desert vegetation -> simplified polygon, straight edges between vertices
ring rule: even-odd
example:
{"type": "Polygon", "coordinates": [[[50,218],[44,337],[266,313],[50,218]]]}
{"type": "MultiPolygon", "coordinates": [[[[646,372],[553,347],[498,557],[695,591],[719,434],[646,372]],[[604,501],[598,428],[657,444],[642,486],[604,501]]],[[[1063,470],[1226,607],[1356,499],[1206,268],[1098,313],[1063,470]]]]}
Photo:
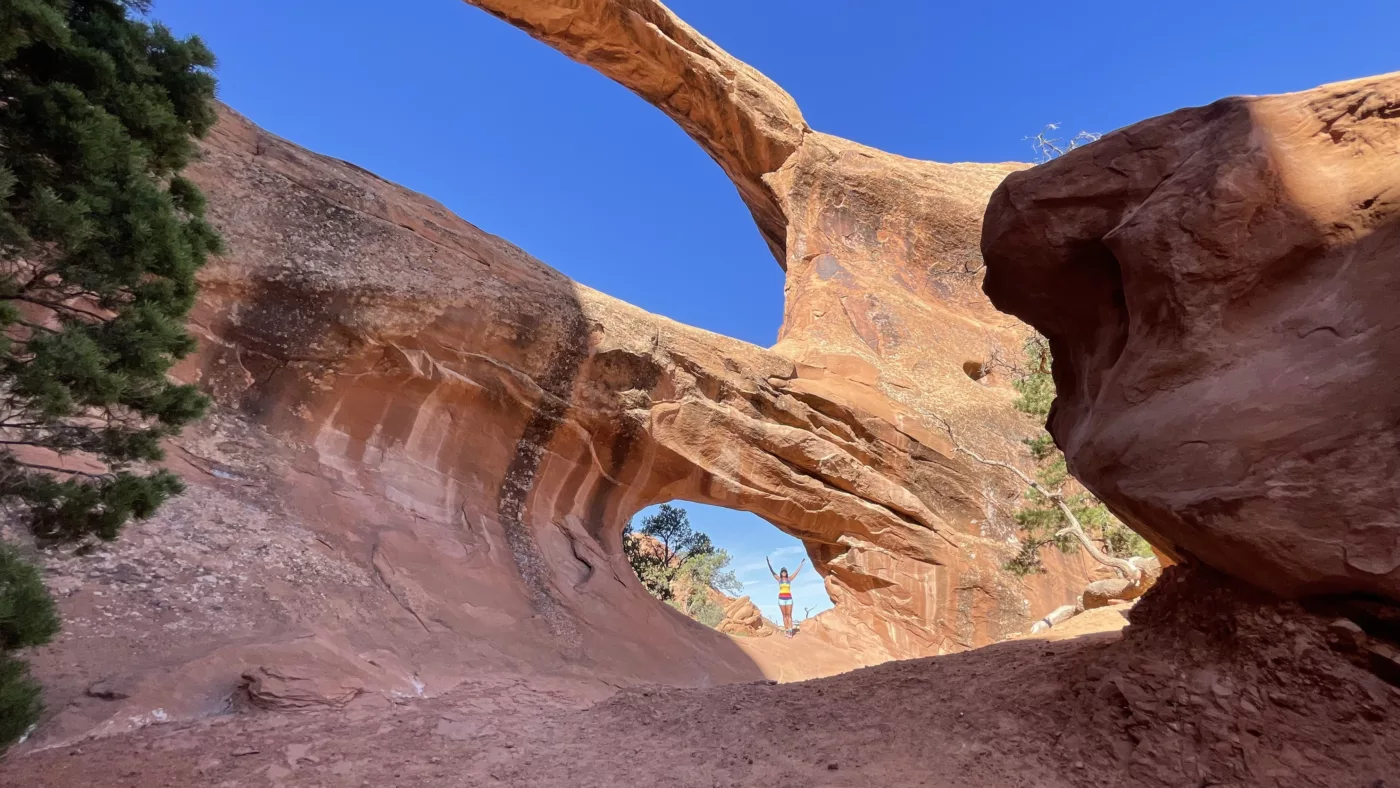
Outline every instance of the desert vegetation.
{"type": "Polygon", "coordinates": [[[693,528],[685,509],[664,503],[656,513],[643,518],[640,530],[634,530],[630,522],[625,528],[623,538],[624,552],[638,577],[651,595],[707,626],[716,627],[724,617],[724,608],[715,598],[714,592],[733,596],[742,592],[743,586],[729,567],[733,557],[725,550],[715,546],[708,535],[693,528]]]}
{"type": "MultiPolygon", "coordinates": [[[[163,457],[161,442],[204,413],[207,401],[193,386],[171,383],[165,373],[195,346],[184,322],[196,296],[195,272],[220,245],[220,238],[204,218],[202,193],[180,173],[215,120],[213,56],[198,38],[182,39],[143,18],[144,3],[117,0],[11,0],[0,6],[0,390],[0,502],[41,546],[113,540],[128,519],[149,517],[182,486],[176,475],[150,466],[163,457]]],[[[39,690],[14,651],[50,640],[59,625],[39,576],[14,547],[0,545],[0,746],[22,736],[40,713],[39,690]]]]}
{"type": "MultiPolygon", "coordinates": [[[[1094,541],[1105,555],[1118,560],[1153,557],[1148,543],[1114,516],[1104,504],[1070,475],[1063,453],[1057,448],[1051,435],[1042,427],[1039,433],[1025,443],[1035,467],[1033,482],[1027,485],[1024,502],[1014,515],[1022,532],[1020,551],[1005,564],[1007,569],[1021,575],[1044,572],[1041,550],[1051,545],[1066,552],[1078,549],[1082,543],[1079,532],[1094,541]]],[[[1049,344],[1043,336],[1035,334],[1025,342],[1022,361],[1016,368],[1013,384],[1019,394],[1014,406],[1043,425],[1048,417],[1055,395],[1049,344]]]]}

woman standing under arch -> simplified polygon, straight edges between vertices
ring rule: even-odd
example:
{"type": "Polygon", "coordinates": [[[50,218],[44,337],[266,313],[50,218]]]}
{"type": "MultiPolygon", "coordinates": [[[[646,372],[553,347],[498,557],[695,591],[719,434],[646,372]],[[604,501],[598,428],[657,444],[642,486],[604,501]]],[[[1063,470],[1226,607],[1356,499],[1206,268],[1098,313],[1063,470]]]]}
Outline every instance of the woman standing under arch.
{"type": "Polygon", "coordinates": [[[766,559],[770,572],[779,586],[779,598],[778,603],[782,615],[784,632],[788,638],[794,637],[795,631],[793,621],[793,599],[791,591],[792,583],[800,572],[806,560],[805,557],[790,577],[786,567],[781,568],[778,572],[774,572],[771,561],[766,559]]]}

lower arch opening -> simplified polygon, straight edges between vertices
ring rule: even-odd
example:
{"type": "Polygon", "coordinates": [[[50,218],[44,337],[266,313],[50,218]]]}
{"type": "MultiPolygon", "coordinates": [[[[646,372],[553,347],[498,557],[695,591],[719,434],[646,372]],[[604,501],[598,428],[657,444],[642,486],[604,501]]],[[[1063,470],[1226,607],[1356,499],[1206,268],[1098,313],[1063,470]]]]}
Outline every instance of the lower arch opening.
{"type": "Polygon", "coordinates": [[[751,512],[680,500],[645,507],[633,516],[623,531],[623,550],[636,576],[653,598],[695,621],[728,635],[750,638],[800,635],[802,625],[834,607],[822,576],[813,565],[804,543],[751,512]],[[788,583],[780,585],[784,570],[788,583]]]}

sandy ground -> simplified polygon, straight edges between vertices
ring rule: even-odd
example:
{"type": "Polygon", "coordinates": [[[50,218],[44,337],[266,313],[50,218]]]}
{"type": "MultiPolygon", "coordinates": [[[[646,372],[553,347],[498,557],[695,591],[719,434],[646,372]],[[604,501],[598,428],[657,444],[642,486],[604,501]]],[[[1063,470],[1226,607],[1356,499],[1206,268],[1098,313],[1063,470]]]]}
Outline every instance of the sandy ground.
{"type": "Polygon", "coordinates": [[[1268,786],[1272,788],[1397,788],[1400,778],[1400,691],[1336,656],[1324,641],[1325,623],[1291,607],[1238,610],[1206,596],[1202,612],[1174,613],[1176,602],[1140,602],[1126,631],[1122,609],[1095,610],[1042,637],[1027,637],[955,655],[881,665],[822,679],[786,684],[764,682],[699,689],[632,687],[617,692],[584,678],[485,678],[438,699],[332,712],[278,713],[246,710],[196,724],[155,726],[133,734],[25,755],[0,766],[0,785],[45,787],[182,788],[186,786],[333,786],[416,787],[741,786],[991,788],[1082,786],[1268,786]]]}
{"type": "Polygon", "coordinates": [[[734,637],[738,646],[753,662],[766,678],[784,683],[837,675],[869,665],[861,660],[860,655],[853,654],[817,637],[804,637],[800,632],[795,638],[788,638],[778,634],[766,637],[734,637]]]}
{"type": "MultiPolygon", "coordinates": [[[[996,762],[1004,759],[985,735],[1024,724],[1005,709],[992,718],[979,711],[991,686],[1015,694],[1045,686],[1046,660],[1111,642],[1126,620],[1117,609],[1089,613],[1046,639],[1028,639],[957,656],[889,664],[822,680],[789,684],[763,683],[688,690],[659,687],[630,688],[617,693],[584,679],[495,677],[464,687],[444,698],[383,708],[370,706],[335,712],[272,713],[250,710],[194,725],[149,728],[140,733],[27,755],[0,767],[4,785],[169,788],[180,786],[593,786],[736,786],[792,784],[807,786],[997,786],[1058,784],[1026,781],[996,762]]],[[[801,634],[795,638],[764,638],[765,660],[802,660],[801,634]]],[[[812,639],[812,659],[838,660],[812,639]]]]}

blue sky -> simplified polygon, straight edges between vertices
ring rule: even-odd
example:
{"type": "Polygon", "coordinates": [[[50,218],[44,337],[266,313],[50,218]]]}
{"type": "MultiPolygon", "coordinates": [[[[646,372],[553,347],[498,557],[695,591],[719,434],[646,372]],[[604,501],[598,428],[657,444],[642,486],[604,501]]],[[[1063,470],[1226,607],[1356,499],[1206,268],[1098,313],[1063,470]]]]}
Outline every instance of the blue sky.
{"type": "MultiPolygon", "coordinates": [[[[782,310],[782,276],[721,170],[664,116],[622,88],[459,0],[156,0],[154,14],[180,32],[204,35],[220,59],[221,97],[263,127],[317,151],[346,159],[439,200],[471,222],[511,241],[577,280],[654,312],[765,346],[774,342],[782,310]]],[[[925,0],[671,0],[670,6],[706,36],[766,73],[795,96],[812,127],[907,156],[947,161],[1023,161],[1032,155],[1024,138],[1051,122],[1101,133],[1164,112],[1233,94],[1279,92],[1396,69],[1394,49],[1371,40],[1380,31],[1400,29],[1400,4],[1392,0],[1354,0],[1343,9],[1291,0],[1009,2],[936,3],[925,0]]]]}
{"type": "MultiPolygon", "coordinates": [[[[625,90],[459,0],[156,0],[154,14],[179,32],[202,34],[220,58],[221,97],[260,125],[311,149],[347,160],[433,197],[481,228],[504,237],[577,280],[658,314],[765,346],[774,343],[782,312],[782,276],[729,183],[715,165],[664,116],[625,90]]],[[[1227,95],[1295,90],[1400,68],[1384,33],[1400,29],[1400,1],[1356,0],[1343,6],[1280,0],[1013,2],[938,3],[927,0],[671,0],[670,6],[702,33],[764,72],[794,95],[812,127],[904,155],[943,161],[1022,161],[1032,156],[1025,138],[1050,123],[1099,132],[1227,95]]],[[[689,507],[693,520],[733,553],[746,578],[772,584],[751,567],[796,542],[752,515],[689,507]]],[[[771,588],[754,595],[774,615],[771,588]]],[[[799,587],[799,610],[814,593],[799,587]]]]}

